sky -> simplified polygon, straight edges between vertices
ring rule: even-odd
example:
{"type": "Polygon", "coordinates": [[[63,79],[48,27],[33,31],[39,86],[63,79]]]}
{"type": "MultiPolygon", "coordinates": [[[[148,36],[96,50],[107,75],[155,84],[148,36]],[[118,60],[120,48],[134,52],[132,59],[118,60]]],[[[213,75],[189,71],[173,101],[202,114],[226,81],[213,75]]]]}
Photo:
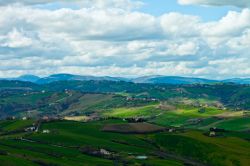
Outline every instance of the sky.
{"type": "Polygon", "coordinates": [[[0,77],[13,77],[28,74],[43,76],[59,73],[67,73],[83,75],[132,77],[150,75],[185,76],[218,79],[241,77],[250,77],[250,0],[244,0],[128,0],[35,0],[0,0],[0,77]]]}

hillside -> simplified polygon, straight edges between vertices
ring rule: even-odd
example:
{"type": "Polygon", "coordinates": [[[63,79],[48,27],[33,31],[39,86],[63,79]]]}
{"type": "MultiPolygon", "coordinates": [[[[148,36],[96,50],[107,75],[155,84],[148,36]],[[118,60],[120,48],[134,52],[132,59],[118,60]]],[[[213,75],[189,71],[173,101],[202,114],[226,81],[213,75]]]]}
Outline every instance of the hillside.
{"type": "Polygon", "coordinates": [[[78,165],[82,163],[95,166],[100,165],[110,166],[115,165],[142,166],[146,165],[151,166],[205,166],[212,165],[225,166],[229,165],[248,166],[249,161],[250,119],[250,89],[249,85],[233,84],[188,84],[184,85],[135,83],[122,81],[93,80],[85,81],[60,81],[43,84],[38,84],[29,82],[1,80],[0,87],[0,160],[3,165],[14,166],[24,165],[37,166],[61,166],[78,165]]]}
{"type": "Polygon", "coordinates": [[[197,105],[201,100],[206,101],[202,104],[211,105],[216,105],[220,107],[235,110],[250,110],[250,87],[247,85],[225,84],[201,85],[202,84],[188,85],[175,85],[153,84],[137,84],[129,82],[117,81],[64,81],[54,82],[47,84],[36,84],[28,82],[14,81],[0,81],[0,94],[1,98],[0,105],[0,114],[2,118],[7,116],[16,115],[26,115],[29,111],[30,116],[47,115],[65,115],[73,113],[76,114],[84,114],[110,108],[120,107],[128,105],[134,106],[140,104],[147,104],[151,102],[159,102],[179,100],[180,101],[188,99],[194,101],[190,104],[197,105]]]}

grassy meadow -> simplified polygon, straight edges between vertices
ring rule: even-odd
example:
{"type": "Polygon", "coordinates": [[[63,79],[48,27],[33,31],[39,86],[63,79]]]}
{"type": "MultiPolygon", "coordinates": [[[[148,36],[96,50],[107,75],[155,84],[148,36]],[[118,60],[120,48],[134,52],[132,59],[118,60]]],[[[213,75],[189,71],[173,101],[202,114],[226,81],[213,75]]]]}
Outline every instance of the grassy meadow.
{"type": "Polygon", "coordinates": [[[0,161],[6,165],[16,166],[22,163],[22,165],[84,165],[132,165],[153,165],[180,166],[188,163],[195,165],[216,165],[221,166],[225,165],[234,166],[247,166],[250,161],[250,145],[249,141],[239,137],[230,135],[219,137],[209,137],[199,130],[183,130],[170,133],[167,131],[157,133],[141,134],[126,134],[102,131],[104,125],[113,124],[122,124],[126,125],[128,123],[121,120],[107,120],[83,123],[84,122],[69,121],[65,121],[44,122],[37,133],[25,133],[19,129],[24,127],[19,122],[9,123],[6,122],[5,127],[19,130],[19,132],[14,134],[8,134],[7,138],[4,134],[0,138],[0,161]],[[112,159],[101,156],[94,156],[81,151],[82,147],[90,147],[96,149],[104,149],[114,154],[112,159]],[[147,156],[146,160],[136,159],[136,156],[147,156]],[[49,130],[51,133],[43,133],[42,130],[49,130]]]}

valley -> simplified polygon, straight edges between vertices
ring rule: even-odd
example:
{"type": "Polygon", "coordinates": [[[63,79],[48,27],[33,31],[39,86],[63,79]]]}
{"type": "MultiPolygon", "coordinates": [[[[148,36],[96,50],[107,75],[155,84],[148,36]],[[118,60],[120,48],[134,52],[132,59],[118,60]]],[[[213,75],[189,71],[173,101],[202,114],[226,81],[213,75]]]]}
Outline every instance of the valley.
{"type": "Polygon", "coordinates": [[[250,161],[250,137],[249,86],[234,84],[203,84],[181,85],[157,84],[143,84],[123,82],[103,81],[64,81],[40,85],[28,82],[14,81],[0,81],[0,118],[0,161],[6,165],[14,166],[21,165],[43,166],[90,165],[105,165],[180,166],[192,165],[197,166],[247,166],[250,161]]]}

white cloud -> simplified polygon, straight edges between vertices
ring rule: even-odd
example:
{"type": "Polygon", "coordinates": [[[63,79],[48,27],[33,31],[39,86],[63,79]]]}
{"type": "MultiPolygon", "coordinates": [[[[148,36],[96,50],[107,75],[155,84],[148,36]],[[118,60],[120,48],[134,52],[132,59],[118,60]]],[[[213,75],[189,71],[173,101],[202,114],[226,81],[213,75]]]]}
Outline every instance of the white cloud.
{"type": "Polygon", "coordinates": [[[178,13],[171,13],[167,14],[164,14],[161,18],[161,25],[164,32],[167,36],[171,36],[176,37],[182,36],[191,37],[195,35],[198,35],[199,31],[199,27],[196,25],[199,25],[200,20],[198,16],[185,15],[178,13]]]}
{"type": "Polygon", "coordinates": [[[7,35],[0,38],[0,46],[14,48],[27,47],[32,45],[32,39],[28,37],[27,37],[16,29],[14,27],[14,29],[7,34],[7,35]]]}
{"type": "Polygon", "coordinates": [[[178,0],[179,3],[183,5],[188,5],[195,4],[200,5],[217,6],[234,6],[244,8],[249,8],[250,6],[250,1],[248,0],[178,0]]]}
{"type": "Polygon", "coordinates": [[[200,26],[200,31],[201,35],[206,42],[211,48],[215,49],[220,47],[224,47],[224,49],[227,49],[224,44],[229,41],[240,36],[246,32],[250,27],[250,9],[244,9],[240,12],[236,12],[232,11],[228,12],[228,14],[221,19],[222,20],[212,22],[204,23],[200,26]]]}
{"type": "MultiPolygon", "coordinates": [[[[198,16],[186,15],[179,13],[167,13],[158,17],[140,12],[132,11],[123,8],[115,7],[103,9],[99,3],[100,7],[91,8],[47,10],[31,6],[15,5],[1,6],[0,25],[0,76],[10,76],[29,73],[33,74],[44,75],[67,72],[76,74],[113,75],[147,75],[151,74],[199,76],[209,77],[246,76],[250,74],[250,70],[246,70],[247,66],[250,66],[249,62],[250,42],[250,9],[245,9],[240,12],[230,12],[220,20],[211,22],[204,22],[198,16]],[[233,63],[237,61],[237,65],[233,63]]],[[[104,2],[109,4],[112,0],[104,2]]],[[[100,3],[105,1],[95,1],[100,3]]],[[[121,3],[130,1],[120,1],[121,3]]]]}
{"type": "Polygon", "coordinates": [[[236,36],[242,33],[246,28],[250,28],[250,9],[243,9],[242,12],[240,12],[230,11],[227,15],[217,22],[213,22],[205,24],[206,25],[201,28],[205,29],[203,31],[206,35],[213,36],[222,36],[220,37],[227,36],[236,36]]]}
{"type": "Polygon", "coordinates": [[[72,4],[80,6],[86,8],[115,8],[126,9],[128,10],[141,7],[144,3],[142,1],[138,0],[69,0],[71,1],[67,0],[21,0],[23,1],[17,0],[0,0],[0,5],[10,5],[15,4],[30,5],[34,5],[53,4],[57,3],[64,4],[66,8],[68,4],[72,4]]]}
{"type": "Polygon", "coordinates": [[[247,53],[249,52],[247,52],[250,48],[250,28],[248,29],[247,30],[243,32],[242,36],[239,36],[228,41],[227,44],[227,45],[235,50],[241,51],[247,53]]]}
{"type": "Polygon", "coordinates": [[[128,9],[138,8],[144,5],[144,3],[140,0],[83,0],[85,1],[81,1],[79,4],[84,7],[88,7],[105,8],[116,8],[125,9],[130,10],[128,9]]]}

